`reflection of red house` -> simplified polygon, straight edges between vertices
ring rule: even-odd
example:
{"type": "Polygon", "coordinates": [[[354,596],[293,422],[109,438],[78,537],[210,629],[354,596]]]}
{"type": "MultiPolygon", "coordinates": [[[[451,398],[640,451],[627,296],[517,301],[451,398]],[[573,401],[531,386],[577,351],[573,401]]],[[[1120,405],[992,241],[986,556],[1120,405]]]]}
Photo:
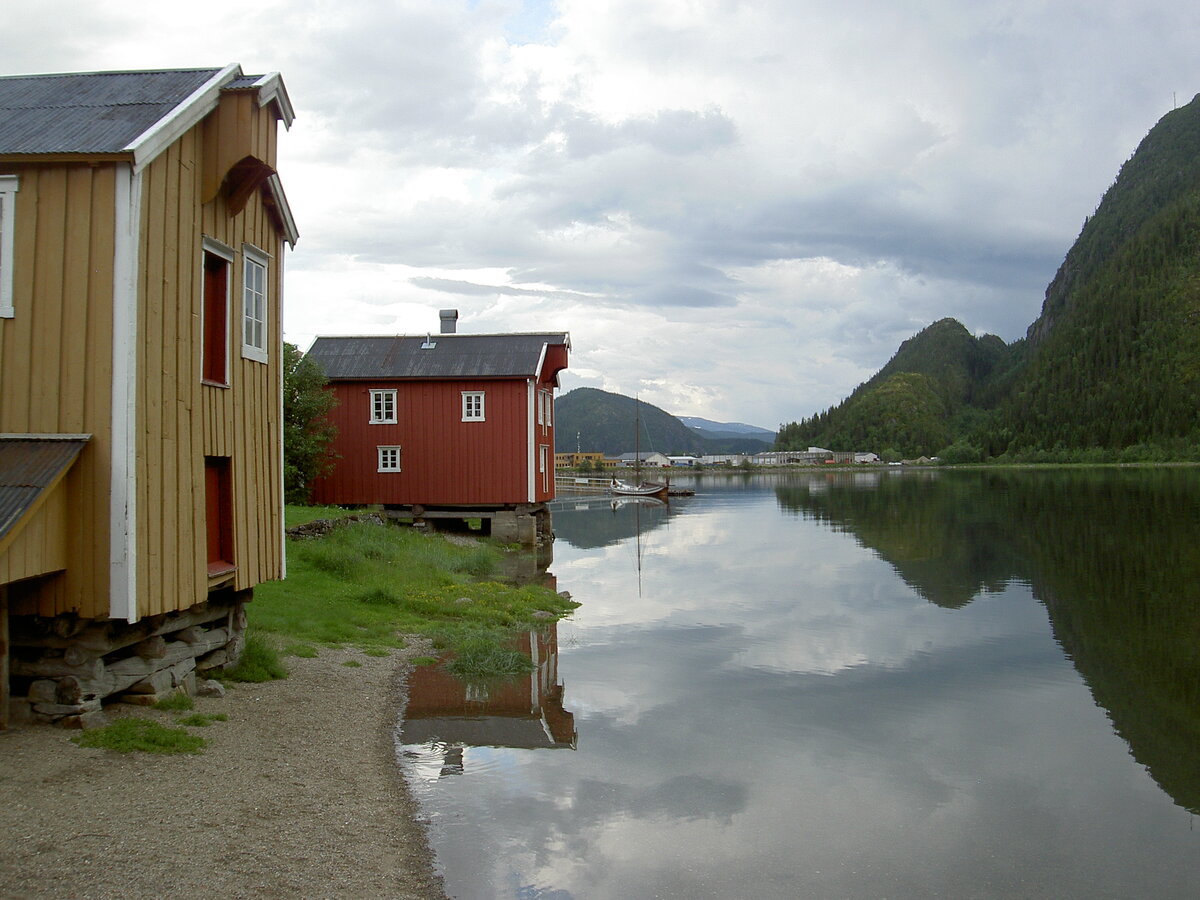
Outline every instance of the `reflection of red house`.
{"type": "Polygon", "coordinates": [[[443,311],[441,334],[385,337],[318,337],[307,354],[323,368],[338,404],[329,416],[339,431],[333,449],[339,456],[331,472],[314,483],[313,498],[315,502],[344,505],[381,504],[421,519],[473,516],[488,520],[496,538],[515,540],[516,535],[498,534],[497,527],[517,527],[516,518],[544,519],[544,503],[554,498],[553,455],[553,393],[568,362],[569,336],[564,333],[510,334],[455,334],[456,311],[443,311]]]}
{"type": "Polygon", "coordinates": [[[573,714],[563,709],[563,686],[557,682],[557,629],[553,625],[544,631],[522,633],[515,648],[528,654],[535,667],[530,675],[483,687],[466,683],[439,666],[424,666],[416,668],[409,679],[409,697],[402,728],[402,740],[407,745],[437,744],[447,748],[469,746],[498,746],[533,749],[542,748],[574,748],[577,740],[573,714]]]}

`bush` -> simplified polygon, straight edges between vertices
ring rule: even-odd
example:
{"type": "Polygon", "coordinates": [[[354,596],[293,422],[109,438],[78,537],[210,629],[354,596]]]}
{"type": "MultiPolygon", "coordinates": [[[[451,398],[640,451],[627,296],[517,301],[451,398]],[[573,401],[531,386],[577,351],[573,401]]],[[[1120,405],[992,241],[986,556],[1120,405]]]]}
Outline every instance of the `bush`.
{"type": "Polygon", "coordinates": [[[982,449],[964,440],[960,440],[941,450],[937,455],[940,463],[944,465],[956,465],[976,463],[981,462],[983,454],[982,449]]]}

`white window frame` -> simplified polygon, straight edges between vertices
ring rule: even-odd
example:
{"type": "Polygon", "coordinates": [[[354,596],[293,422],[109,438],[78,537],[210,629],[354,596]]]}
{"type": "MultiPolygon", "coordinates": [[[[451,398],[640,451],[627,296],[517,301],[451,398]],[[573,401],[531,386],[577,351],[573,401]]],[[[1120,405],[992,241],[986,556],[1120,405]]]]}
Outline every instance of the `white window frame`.
{"type": "Polygon", "coordinates": [[[377,473],[393,473],[402,471],[402,447],[398,445],[379,445],[377,449],[377,473]]]}
{"type": "Polygon", "coordinates": [[[252,245],[243,244],[242,284],[242,310],[241,323],[242,357],[263,363],[268,363],[269,319],[269,255],[252,245]],[[251,273],[253,269],[261,273],[261,287],[252,283],[251,273]],[[257,325],[261,330],[260,334],[254,334],[257,325]],[[247,335],[248,328],[251,332],[249,341],[247,335]]]}
{"type": "Polygon", "coordinates": [[[14,235],[15,229],[15,200],[19,187],[19,178],[14,175],[1,175],[0,180],[0,318],[11,318],[15,316],[13,297],[14,235]]]}
{"type": "Polygon", "coordinates": [[[548,389],[545,393],[545,424],[547,428],[552,427],[553,423],[553,414],[552,410],[553,406],[553,391],[548,389]]]}
{"type": "Polygon", "coordinates": [[[368,424],[397,424],[397,389],[369,389],[370,401],[368,424]]]}
{"type": "Polygon", "coordinates": [[[480,391],[461,391],[462,401],[462,422],[481,422],[486,421],[485,412],[485,391],[480,391]]]}

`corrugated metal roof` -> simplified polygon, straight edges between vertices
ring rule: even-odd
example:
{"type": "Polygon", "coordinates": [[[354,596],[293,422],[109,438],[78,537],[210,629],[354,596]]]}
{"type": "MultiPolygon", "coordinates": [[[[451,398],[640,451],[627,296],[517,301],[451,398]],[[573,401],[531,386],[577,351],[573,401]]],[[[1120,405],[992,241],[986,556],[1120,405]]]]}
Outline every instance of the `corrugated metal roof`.
{"type": "Polygon", "coordinates": [[[532,377],[537,375],[544,347],[549,344],[569,345],[568,334],[558,333],[472,335],[464,334],[438,334],[410,336],[317,337],[307,355],[317,361],[329,379],[440,378],[532,377]]]}
{"type": "Polygon", "coordinates": [[[60,74],[0,77],[0,154],[93,153],[120,153],[222,69],[186,69],[180,70],[60,74]]]}
{"type": "Polygon", "coordinates": [[[42,492],[58,478],[74,461],[89,439],[85,436],[10,435],[0,437],[0,538],[4,537],[34,503],[42,492]]]}

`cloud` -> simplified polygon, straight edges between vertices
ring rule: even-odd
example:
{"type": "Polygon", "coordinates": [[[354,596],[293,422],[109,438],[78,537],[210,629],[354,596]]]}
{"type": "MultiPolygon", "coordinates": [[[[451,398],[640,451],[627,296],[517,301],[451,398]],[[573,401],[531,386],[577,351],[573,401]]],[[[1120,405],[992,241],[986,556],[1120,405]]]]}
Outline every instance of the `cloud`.
{"type": "Polygon", "coordinates": [[[770,425],[808,415],[837,401],[886,361],[903,339],[938,318],[955,315],[970,329],[1017,338],[1038,313],[1045,285],[1122,163],[1159,116],[1200,89],[1200,14],[1168,1],[965,5],[956,0],[728,3],[723,0],[359,0],[246,4],[213,0],[199,21],[163,3],[48,0],[36,10],[14,6],[0,39],[9,72],[242,63],[247,71],[282,71],[298,112],[296,125],[280,139],[280,170],[302,232],[289,264],[287,329],[297,335],[424,326],[448,293],[459,298],[466,327],[570,329],[580,379],[607,389],[646,390],[650,401],[697,403],[673,412],[770,425]]]}

